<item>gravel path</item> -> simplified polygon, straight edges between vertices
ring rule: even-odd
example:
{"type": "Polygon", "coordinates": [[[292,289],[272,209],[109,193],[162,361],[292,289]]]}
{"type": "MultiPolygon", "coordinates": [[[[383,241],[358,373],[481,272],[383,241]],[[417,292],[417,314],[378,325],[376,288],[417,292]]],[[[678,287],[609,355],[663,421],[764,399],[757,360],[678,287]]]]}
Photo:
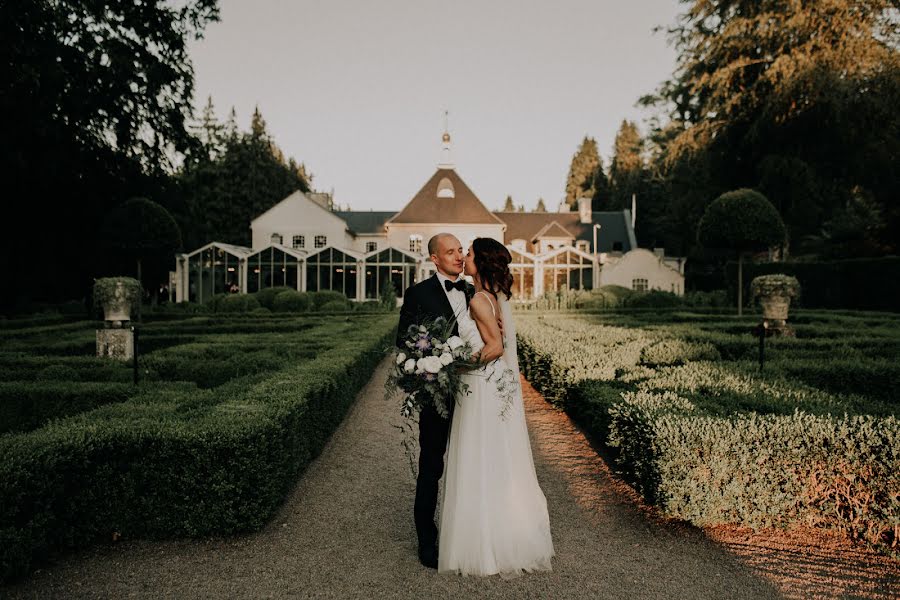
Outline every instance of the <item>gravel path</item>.
{"type": "Polygon", "coordinates": [[[514,580],[439,575],[418,565],[412,516],[414,484],[400,440],[396,402],[383,400],[382,388],[387,366],[383,362],[320,457],[308,469],[271,523],[259,533],[232,538],[159,542],[127,541],[83,552],[0,591],[0,597],[26,598],[115,597],[242,598],[246,597],[425,598],[440,597],[551,598],[778,598],[776,588],[697,528],[660,519],[615,478],[566,415],[551,408],[526,384],[526,407],[539,480],[547,498],[556,552],[553,573],[529,574],[514,580]]]}

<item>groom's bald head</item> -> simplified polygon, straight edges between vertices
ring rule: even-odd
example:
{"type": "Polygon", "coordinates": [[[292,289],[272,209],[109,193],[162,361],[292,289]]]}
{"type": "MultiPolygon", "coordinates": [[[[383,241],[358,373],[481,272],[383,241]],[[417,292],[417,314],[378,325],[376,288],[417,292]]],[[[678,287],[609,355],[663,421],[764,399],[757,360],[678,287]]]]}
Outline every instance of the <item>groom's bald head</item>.
{"type": "Polygon", "coordinates": [[[428,249],[430,257],[437,270],[446,276],[450,277],[455,279],[463,270],[463,255],[461,243],[456,236],[448,233],[439,233],[432,237],[428,243],[428,249]]]}

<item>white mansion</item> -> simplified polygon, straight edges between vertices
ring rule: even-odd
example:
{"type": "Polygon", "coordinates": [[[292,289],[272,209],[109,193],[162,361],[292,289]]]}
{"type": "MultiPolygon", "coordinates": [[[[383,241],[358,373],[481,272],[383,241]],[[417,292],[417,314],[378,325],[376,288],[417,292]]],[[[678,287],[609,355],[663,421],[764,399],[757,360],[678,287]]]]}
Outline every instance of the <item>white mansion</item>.
{"type": "Polygon", "coordinates": [[[505,244],[513,256],[514,299],[526,300],[564,289],[591,289],[599,285],[616,284],[638,290],[660,289],[682,294],[684,289],[684,259],[664,257],[663,252],[637,248],[634,233],[634,210],[591,212],[589,198],[580,199],[576,213],[562,204],[560,212],[493,212],[487,209],[456,171],[449,159],[450,136],[444,133],[444,160],[416,195],[399,212],[335,210],[329,194],[295,192],[251,221],[252,248],[214,242],[189,253],[176,256],[176,271],[172,274],[176,301],[204,302],[215,295],[236,289],[247,294],[267,287],[286,286],[302,291],[339,290],[355,301],[376,300],[386,282],[391,280],[399,297],[411,284],[431,275],[435,270],[427,254],[428,238],[439,232],[451,232],[461,240],[465,250],[475,237],[491,237],[505,244]]]}

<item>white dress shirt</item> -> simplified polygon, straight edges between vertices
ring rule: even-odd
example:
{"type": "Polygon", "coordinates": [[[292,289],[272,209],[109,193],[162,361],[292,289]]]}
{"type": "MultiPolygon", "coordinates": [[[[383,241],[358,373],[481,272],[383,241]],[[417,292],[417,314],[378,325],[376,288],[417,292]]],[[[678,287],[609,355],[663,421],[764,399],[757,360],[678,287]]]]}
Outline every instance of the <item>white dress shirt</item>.
{"type": "Polygon", "coordinates": [[[439,272],[436,272],[436,277],[438,278],[440,286],[446,295],[454,312],[454,316],[458,318],[466,309],[465,295],[463,291],[456,289],[447,290],[444,282],[448,280],[452,282],[464,280],[464,276],[461,274],[455,279],[449,278],[439,272]]]}

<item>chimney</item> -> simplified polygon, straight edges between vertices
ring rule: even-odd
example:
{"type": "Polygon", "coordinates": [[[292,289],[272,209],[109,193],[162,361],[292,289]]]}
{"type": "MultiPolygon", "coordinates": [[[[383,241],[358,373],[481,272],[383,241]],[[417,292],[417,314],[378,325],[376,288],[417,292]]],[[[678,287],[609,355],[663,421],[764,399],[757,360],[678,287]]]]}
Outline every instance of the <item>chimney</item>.
{"type": "Polygon", "coordinates": [[[590,224],[592,220],[591,199],[586,197],[580,197],[578,201],[579,219],[582,224],[590,224]]]}

